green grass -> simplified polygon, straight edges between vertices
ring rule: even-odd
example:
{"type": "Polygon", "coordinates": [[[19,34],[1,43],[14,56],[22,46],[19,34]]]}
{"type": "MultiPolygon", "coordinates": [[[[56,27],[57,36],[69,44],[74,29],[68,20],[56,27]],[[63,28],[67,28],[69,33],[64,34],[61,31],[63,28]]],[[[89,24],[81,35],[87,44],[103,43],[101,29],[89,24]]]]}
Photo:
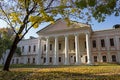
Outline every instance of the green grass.
{"type": "Polygon", "coordinates": [[[23,64],[17,65],[11,65],[10,72],[0,71],[0,80],[120,80],[120,65],[116,64],[108,64],[105,63],[101,64],[93,66],[88,66],[82,65],[84,66],[61,66],[63,65],[59,66],[48,66],[32,65],[21,65],[23,64]]]}

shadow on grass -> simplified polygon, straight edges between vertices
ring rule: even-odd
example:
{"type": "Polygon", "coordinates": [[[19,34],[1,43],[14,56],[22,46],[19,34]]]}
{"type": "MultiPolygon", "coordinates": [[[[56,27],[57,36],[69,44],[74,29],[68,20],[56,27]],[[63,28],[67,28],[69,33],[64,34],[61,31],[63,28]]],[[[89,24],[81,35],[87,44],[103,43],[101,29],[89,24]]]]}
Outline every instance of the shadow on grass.
{"type": "MultiPolygon", "coordinates": [[[[13,64],[9,66],[11,67],[9,68],[59,68],[72,67],[77,67],[82,66],[80,67],[84,66],[82,67],[86,66],[90,66],[85,64],[79,65],[41,65],[27,64],[13,64]]],[[[113,63],[97,63],[94,65],[91,66],[119,66],[119,64],[113,63]]],[[[0,68],[3,68],[3,65],[0,65],[0,68]]]]}
{"type": "Polygon", "coordinates": [[[65,72],[59,71],[53,71],[49,72],[3,72],[3,73],[2,75],[0,71],[0,80],[120,80],[120,75],[116,74],[108,75],[101,75],[97,74],[99,75],[95,74],[85,73],[86,74],[76,73],[65,72]]]}
{"type": "Polygon", "coordinates": [[[44,80],[82,80],[80,79],[85,80],[94,80],[92,79],[97,80],[120,80],[120,75],[99,75],[86,73],[84,74],[76,73],[64,72],[56,71],[58,72],[53,72],[39,73],[33,73],[25,79],[29,79],[33,80],[31,79],[44,80]]]}

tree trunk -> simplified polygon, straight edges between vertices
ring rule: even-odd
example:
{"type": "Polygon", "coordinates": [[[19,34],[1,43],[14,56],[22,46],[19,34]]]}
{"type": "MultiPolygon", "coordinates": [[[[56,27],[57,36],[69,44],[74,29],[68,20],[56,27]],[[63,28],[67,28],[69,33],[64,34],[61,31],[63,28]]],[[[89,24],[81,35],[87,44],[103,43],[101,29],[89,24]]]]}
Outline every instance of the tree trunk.
{"type": "Polygon", "coordinates": [[[19,38],[16,34],[16,38],[15,38],[10,50],[9,54],[8,55],[3,68],[4,71],[9,71],[9,69],[10,63],[14,53],[15,53],[15,51],[17,47],[17,45],[19,41],[19,38]]]}

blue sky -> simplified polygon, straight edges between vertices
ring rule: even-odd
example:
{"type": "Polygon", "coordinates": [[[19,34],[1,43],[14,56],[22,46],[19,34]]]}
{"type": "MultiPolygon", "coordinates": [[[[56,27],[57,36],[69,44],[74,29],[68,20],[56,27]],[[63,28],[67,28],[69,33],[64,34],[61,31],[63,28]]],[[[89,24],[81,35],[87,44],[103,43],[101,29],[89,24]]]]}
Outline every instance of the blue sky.
{"type": "MultiPolygon", "coordinates": [[[[108,16],[105,21],[106,22],[99,23],[95,20],[93,20],[91,24],[92,28],[94,31],[99,30],[111,29],[113,26],[113,25],[118,24],[120,24],[120,16],[118,17],[112,16],[108,16]]],[[[49,24],[43,23],[45,24],[42,24],[38,27],[40,28],[34,29],[34,28],[29,31],[25,37],[25,38],[29,38],[29,36],[39,37],[38,36],[36,33],[38,31],[48,25],[49,24]]],[[[5,27],[8,25],[3,21],[0,20],[0,28],[5,27]]]]}

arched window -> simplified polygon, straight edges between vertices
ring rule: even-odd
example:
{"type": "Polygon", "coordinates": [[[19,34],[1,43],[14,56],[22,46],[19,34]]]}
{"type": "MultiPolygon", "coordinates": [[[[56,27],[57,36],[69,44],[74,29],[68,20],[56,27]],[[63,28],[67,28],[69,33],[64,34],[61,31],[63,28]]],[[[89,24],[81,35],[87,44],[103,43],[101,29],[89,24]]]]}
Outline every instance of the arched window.
{"type": "Polygon", "coordinates": [[[116,62],[116,55],[112,55],[112,62],[116,62]]]}
{"type": "Polygon", "coordinates": [[[33,58],[33,65],[35,62],[35,58],[33,58]]]}
{"type": "Polygon", "coordinates": [[[28,65],[30,62],[30,58],[28,58],[28,65]]]}
{"type": "Polygon", "coordinates": [[[107,62],[106,56],[102,56],[103,62],[107,62]]]}

